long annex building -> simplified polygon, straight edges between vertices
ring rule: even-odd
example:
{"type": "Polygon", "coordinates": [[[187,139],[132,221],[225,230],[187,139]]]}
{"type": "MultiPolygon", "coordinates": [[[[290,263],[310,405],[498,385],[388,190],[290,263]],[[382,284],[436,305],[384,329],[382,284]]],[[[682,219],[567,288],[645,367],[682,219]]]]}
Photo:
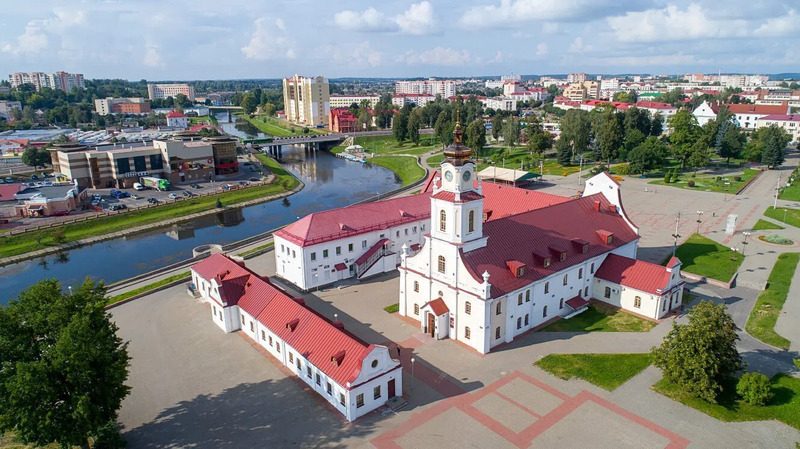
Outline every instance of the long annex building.
{"type": "Polygon", "coordinates": [[[302,298],[292,298],[283,291],[270,283],[268,278],[260,276],[246,268],[243,261],[232,259],[220,254],[214,254],[190,268],[195,291],[211,306],[212,321],[227,333],[240,330],[260,345],[277,360],[304,381],[318,394],[351,421],[384,405],[390,398],[403,395],[402,367],[399,361],[392,358],[387,347],[378,345],[368,345],[346,331],[341,322],[330,322],[307,307],[302,298]]]}
{"type": "Polygon", "coordinates": [[[306,290],[350,278],[359,278],[399,269],[399,314],[419,321],[421,331],[439,339],[453,338],[484,354],[522,334],[557,319],[567,319],[585,310],[591,300],[601,301],[653,320],[663,318],[681,305],[684,283],[680,275],[681,262],[674,257],[665,267],[636,259],[639,233],[623,209],[619,184],[605,172],[587,180],[582,198],[572,199],[477,180],[471,150],[462,144],[461,127],[457,123],[453,144],[446,149],[440,175],[430,178],[421,194],[311,214],[275,233],[277,275],[306,290]]]}

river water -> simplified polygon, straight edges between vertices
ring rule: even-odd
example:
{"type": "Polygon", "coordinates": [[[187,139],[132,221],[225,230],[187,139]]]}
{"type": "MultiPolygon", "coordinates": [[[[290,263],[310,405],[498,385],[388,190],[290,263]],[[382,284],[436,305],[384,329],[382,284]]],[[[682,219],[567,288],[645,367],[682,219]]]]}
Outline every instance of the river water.
{"type": "MultiPolygon", "coordinates": [[[[64,286],[78,284],[87,276],[94,280],[103,280],[107,283],[119,281],[191,257],[193,248],[208,243],[226,244],[258,234],[292,222],[309,213],[344,206],[399,187],[401,183],[394,173],[382,167],[345,161],[326,152],[306,152],[302,146],[284,146],[282,164],[305,183],[305,188],[284,201],[280,200],[246,207],[225,215],[211,215],[177,226],[157,229],[147,232],[83,247],[64,253],[18,263],[0,268],[0,304],[4,304],[25,288],[43,279],[56,277],[64,286]]],[[[240,137],[259,137],[255,128],[231,123],[219,123],[224,130],[240,137]]]]}

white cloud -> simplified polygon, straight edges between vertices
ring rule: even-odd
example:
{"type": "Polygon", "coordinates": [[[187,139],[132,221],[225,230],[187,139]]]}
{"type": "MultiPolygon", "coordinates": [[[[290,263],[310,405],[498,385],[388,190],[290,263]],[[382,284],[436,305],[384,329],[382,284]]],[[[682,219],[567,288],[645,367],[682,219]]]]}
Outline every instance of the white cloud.
{"type": "Polygon", "coordinates": [[[608,12],[613,8],[622,6],[620,1],[602,0],[500,0],[499,4],[482,5],[469,8],[460,19],[461,26],[474,28],[501,27],[535,21],[575,20],[589,20],[594,19],[604,12],[608,12]]]}
{"type": "Polygon", "coordinates": [[[47,48],[48,44],[48,38],[36,21],[31,21],[26,26],[23,34],[17,36],[15,44],[9,43],[3,43],[0,48],[4,52],[10,53],[14,55],[25,55],[38,53],[47,48]]]}
{"type": "Polygon", "coordinates": [[[548,54],[549,53],[549,49],[547,44],[543,42],[544,43],[541,43],[537,44],[536,51],[536,56],[544,56],[548,54]]]}
{"type": "Polygon", "coordinates": [[[420,53],[412,50],[408,51],[397,59],[398,62],[404,62],[410,65],[416,65],[420,64],[446,66],[454,66],[468,64],[477,62],[478,58],[474,57],[468,50],[458,50],[450,48],[437,47],[420,53]]]}
{"type": "Polygon", "coordinates": [[[397,23],[372,7],[360,12],[347,10],[334,14],[334,22],[336,26],[344,30],[359,31],[376,31],[381,32],[392,31],[396,31],[399,27],[397,23]]]}
{"type": "Polygon", "coordinates": [[[281,18],[271,22],[268,18],[263,17],[256,19],[255,24],[256,28],[248,44],[241,48],[241,50],[247,59],[262,60],[268,60],[278,58],[287,58],[291,59],[295,57],[294,43],[287,38],[285,32],[286,26],[281,18]]]}
{"type": "Polygon", "coordinates": [[[395,18],[395,20],[402,31],[408,34],[419,35],[430,34],[436,30],[436,21],[434,15],[432,4],[428,1],[423,1],[419,3],[412,4],[408,10],[395,18]]]}
{"type": "Polygon", "coordinates": [[[148,45],[146,47],[144,56],[142,62],[145,66],[159,68],[164,67],[164,63],[161,59],[158,46],[156,45],[148,45]]]}
{"type": "Polygon", "coordinates": [[[593,46],[589,45],[584,45],[582,37],[576,37],[573,41],[570,46],[569,53],[583,53],[591,50],[593,46]]]}
{"type": "Polygon", "coordinates": [[[800,33],[800,15],[794,10],[790,10],[787,14],[782,16],[768,19],[766,23],[754,30],[753,34],[757,36],[767,36],[771,37],[776,36],[786,36],[800,33]]]}
{"type": "Polygon", "coordinates": [[[620,41],[625,42],[642,42],[665,41],[744,36],[747,32],[747,24],[745,20],[713,19],[707,16],[705,11],[697,4],[689,4],[684,12],[673,4],[663,9],[655,9],[639,12],[628,12],[623,16],[610,17],[606,19],[620,41]]]}
{"type": "Polygon", "coordinates": [[[408,10],[394,17],[389,17],[371,6],[362,12],[347,10],[334,14],[334,23],[338,28],[351,31],[376,32],[401,32],[406,34],[419,35],[429,34],[436,31],[437,25],[432,4],[428,0],[410,5],[408,10]]]}
{"type": "Polygon", "coordinates": [[[498,50],[496,53],[495,57],[491,60],[488,62],[493,63],[502,63],[504,59],[502,51],[498,50]]]}
{"type": "Polygon", "coordinates": [[[543,24],[542,29],[543,33],[548,34],[553,34],[559,31],[559,24],[555,22],[547,22],[543,24]]]}
{"type": "Polygon", "coordinates": [[[369,42],[365,41],[358,45],[353,52],[352,57],[352,61],[358,64],[367,64],[372,67],[376,67],[381,64],[383,57],[383,53],[379,51],[372,49],[369,42]]]}

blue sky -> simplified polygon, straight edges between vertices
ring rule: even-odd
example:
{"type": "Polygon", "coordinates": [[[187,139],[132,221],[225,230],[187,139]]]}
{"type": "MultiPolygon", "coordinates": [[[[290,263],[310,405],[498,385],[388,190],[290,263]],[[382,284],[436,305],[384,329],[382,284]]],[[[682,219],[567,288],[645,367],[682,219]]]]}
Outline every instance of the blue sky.
{"type": "Polygon", "coordinates": [[[262,1],[176,0],[42,0],[35,2],[0,0],[0,77],[15,71],[66,71],[83,73],[87,78],[184,79],[273,78],[295,73],[333,77],[395,77],[565,73],[571,71],[598,73],[648,73],[727,72],[770,73],[800,70],[800,3],[788,0],[623,1],[619,0],[446,0],[369,2],[365,1],[273,0],[262,1]]]}

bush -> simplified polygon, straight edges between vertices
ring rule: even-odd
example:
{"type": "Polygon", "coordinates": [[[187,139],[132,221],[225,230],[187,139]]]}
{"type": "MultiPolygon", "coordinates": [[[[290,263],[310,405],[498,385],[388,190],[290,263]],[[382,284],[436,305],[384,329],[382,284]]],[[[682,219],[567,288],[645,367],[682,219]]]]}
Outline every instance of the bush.
{"type": "Polygon", "coordinates": [[[752,405],[764,405],[772,398],[773,394],[771,390],[770,381],[764,374],[758,373],[745,373],[739,380],[736,388],[737,392],[742,398],[746,402],[752,405]]]}
{"type": "Polygon", "coordinates": [[[630,166],[628,163],[624,163],[617,166],[615,168],[616,173],[620,175],[629,175],[630,173],[630,166]]]}
{"type": "Polygon", "coordinates": [[[221,201],[218,197],[216,200],[215,207],[218,208],[222,208],[223,206],[221,201]]]}
{"type": "Polygon", "coordinates": [[[734,181],[739,182],[743,179],[742,178],[741,176],[734,176],[734,181]]]}
{"type": "Polygon", "coordinates": [[[769,235],[763,236],[762,240],[775,244],[788,245],[792,244],[793,242],[792,240],[777,234],[771,234],[769,235]]]}
{"type": "Polygon", "coordinates": [[[670,170],[666,170],[664,177],[664,183],[666,184],[670,183],[671,179],[671,172],[670,170]]]}
{"type": "Polygon", "coordinates": [[[695,182],[693,180],[689,180],[687,183],[688,188],[689,187],[693,187],[695,186],[695,182]]]}

